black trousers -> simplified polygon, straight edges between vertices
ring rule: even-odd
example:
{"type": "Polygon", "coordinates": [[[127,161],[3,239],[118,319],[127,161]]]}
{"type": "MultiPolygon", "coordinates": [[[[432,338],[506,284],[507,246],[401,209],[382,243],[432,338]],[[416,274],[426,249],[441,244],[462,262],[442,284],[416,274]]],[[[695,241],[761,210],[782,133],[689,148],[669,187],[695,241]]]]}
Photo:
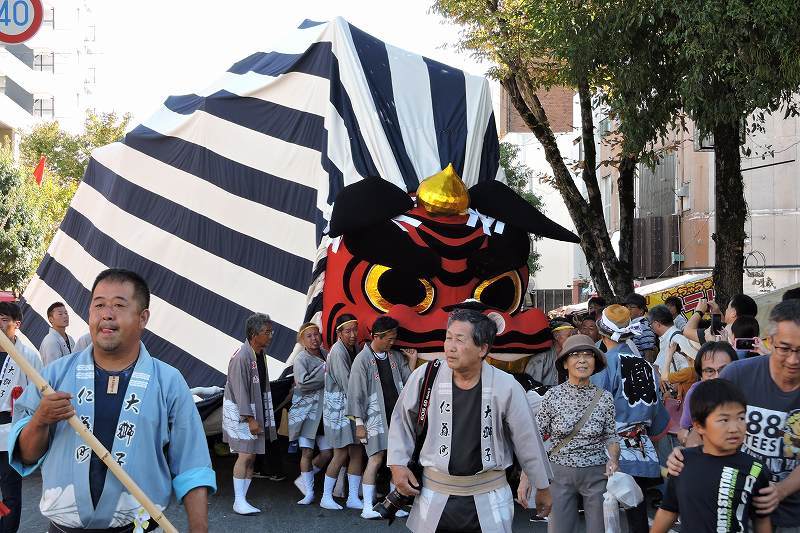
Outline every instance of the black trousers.
{"type": "Polygon", "coordinates": [[[270,474],[285,475],[284,464],[284,456],[288,447],[288,443],[285,437],[279,436],[277,440],[272,442],[267,438],[266,445],[265,454],[257,454],[256,459],[255,470],[262,474],[270,474]]]}
{"type": "Polygon", "coordinates": [[[628,528],[630,533],[647,533],[650,529],[647,510],[647,489],[660,482],[660,478],[644,478],[634,476],[634,479],[642,490],[644,497],[642,502],[636,507],[626,510],[625,513],[628,523],[628,528]]]}
{"type": "Polygon", "coordinates": [[[0,518],[0,533],[16,533],[19,527],[21,512],[21,501],[22,477],[9,464],[9,459],[8,452],[4,451],[0,453],[0,490],[2,493],[3,503],[8,507],[11,512],[7,515],[0,518]]]}

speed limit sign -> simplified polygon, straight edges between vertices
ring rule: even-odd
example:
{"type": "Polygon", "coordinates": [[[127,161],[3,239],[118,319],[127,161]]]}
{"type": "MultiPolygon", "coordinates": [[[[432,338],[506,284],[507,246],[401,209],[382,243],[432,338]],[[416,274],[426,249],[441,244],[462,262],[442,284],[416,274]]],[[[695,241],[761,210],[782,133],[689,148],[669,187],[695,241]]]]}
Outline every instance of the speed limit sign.
{"type": "Polygon", "coordinates": [[[14,44],[23,42],[31,38],[39,29],[41,25],[43,17],[43,8],[41,0],[0,0],[0,42],[14,44]]]}

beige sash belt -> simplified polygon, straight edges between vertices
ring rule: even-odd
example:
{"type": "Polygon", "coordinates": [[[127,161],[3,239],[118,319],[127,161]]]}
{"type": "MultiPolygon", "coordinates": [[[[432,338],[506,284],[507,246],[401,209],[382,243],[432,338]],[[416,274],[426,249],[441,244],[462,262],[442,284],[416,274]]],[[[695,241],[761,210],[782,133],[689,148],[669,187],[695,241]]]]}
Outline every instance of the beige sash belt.
{"type": "Polygon", "coordinates": [[[435,492],[455,496],[472,496],[489,492],[504,487],[507,483],[505,471],[492,470],[470,476],[454,476],[443,473],[427,466],[423,472],[423,486],[435,492]]]}

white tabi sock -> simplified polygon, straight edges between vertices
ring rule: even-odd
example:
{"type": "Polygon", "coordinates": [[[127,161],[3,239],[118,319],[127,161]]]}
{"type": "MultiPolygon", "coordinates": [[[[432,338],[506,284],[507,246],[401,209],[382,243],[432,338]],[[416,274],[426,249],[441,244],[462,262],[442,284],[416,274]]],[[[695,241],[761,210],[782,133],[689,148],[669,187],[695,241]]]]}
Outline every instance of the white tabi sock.
{"type": "Polygon", "coordinates": [[[301,477],[303,480],[306,490],[305,497],[297,503],[301,505],[307,505],[313,502],[315,494],[314,493],[314,472],[301,472],[301,477]]]}
{"type": "Polygon", "coordinates": [[[381,517],[379,513],[373,510],[373,502],[375,490],[375,485],[362,484],[363,496],[364,496],[362,514],[361,512],[361,517],[365,519],[380,519],[381,517]]]}
{"type": "Polygon", "coordinates": [[[348,497],[346,505],[348,508],[355,509],[363,509],[363,502],[359,498],[359,490],[361,483],[361,476],[348,474],[347,476],[348,482],[348,497]]]}
{"type": "Polygon", "coordinates": [[[332,492],[338,478],[336,478],[325,475],[324,480],[324,486],[323,495],[320,504],[321,507],[332,510],[340,510],[343,508],[333,500],[332,492]]]}
{"type": "Polygon", "coordinates": [[[233,510],[238,514],[246,515],[260,513],[259,509],[249,504],[246,499],[247,487],[248,489],[250,480],[237,478],[233,477],[233,482],[235,498],[233,506],[233,510]]]}

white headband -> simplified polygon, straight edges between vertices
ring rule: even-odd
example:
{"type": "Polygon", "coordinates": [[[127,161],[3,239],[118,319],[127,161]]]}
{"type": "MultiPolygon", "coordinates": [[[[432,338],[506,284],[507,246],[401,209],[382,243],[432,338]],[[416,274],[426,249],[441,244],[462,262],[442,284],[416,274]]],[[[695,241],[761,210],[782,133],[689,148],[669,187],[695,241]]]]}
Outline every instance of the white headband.
{"type": "Polygon", "coordinates": [[[621,328],[615,324],[607,317],[605,313],[602,313],[600,321],[602,326],[612,333],[610,337],[613,341],[618,342],[622,336],[628,334],[633,333],[629,325],[621,328]]]}

